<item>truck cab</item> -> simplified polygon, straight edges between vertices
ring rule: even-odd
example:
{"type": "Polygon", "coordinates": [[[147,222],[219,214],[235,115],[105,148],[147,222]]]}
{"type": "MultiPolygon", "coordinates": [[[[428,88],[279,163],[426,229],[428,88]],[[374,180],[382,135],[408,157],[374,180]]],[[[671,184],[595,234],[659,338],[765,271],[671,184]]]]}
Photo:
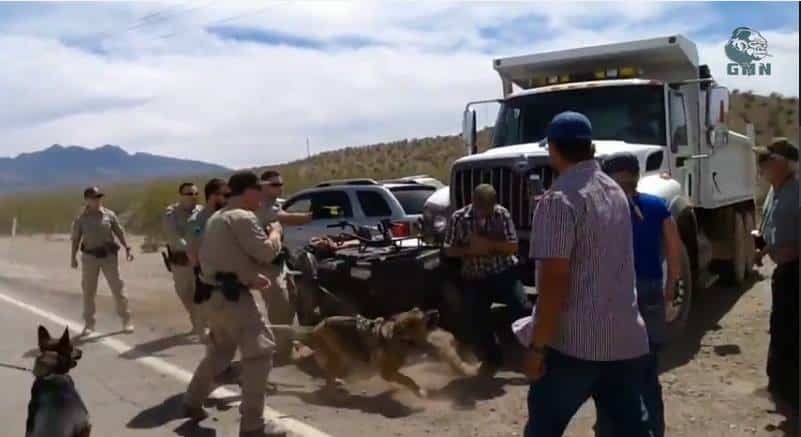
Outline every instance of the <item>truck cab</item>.
{"type": "Polygon", "coordinates": [[[601,160],[617,153],[628,152],[638,156],[642,173],[638,190],[665,198],[681,230],[687,262],[683,300],[688,301],[694,281],[711,282],[716,276],[708,271],[714,260],[723,259],[735,265],[733,275],[740,282],[750,266],[750,230],[753,226],[753,195],[756,172],[751,138],[729,131],[726,124],[729,103],[728,91],[714,82],[707,67],[699,64],[695,45],[681,35],[531,55],[494,59],[493,64],[501,79],[503,98],[467,103],[464,114],[463,131],[467,155],[453,163],[448,195],[437,193],[430,199],[423,217],[434,231],[444,227],[443,217],[469,203],[473,188],[482,182],[495,185],[501,203],[511,211],[520,238],[521,274],[526,285],[534,285],[534,274],[528,260],[528,243],[531,239],[531,219],[538,195],[548,188],[555,175],[548,164],[546,129],[551,119],[561,111],[572,110],[585,114],[592,122],[596,159],[601,160]],[[494,102],[500,106],[488,149],[479,154],[476,142],[475,105],[494,102]]]}

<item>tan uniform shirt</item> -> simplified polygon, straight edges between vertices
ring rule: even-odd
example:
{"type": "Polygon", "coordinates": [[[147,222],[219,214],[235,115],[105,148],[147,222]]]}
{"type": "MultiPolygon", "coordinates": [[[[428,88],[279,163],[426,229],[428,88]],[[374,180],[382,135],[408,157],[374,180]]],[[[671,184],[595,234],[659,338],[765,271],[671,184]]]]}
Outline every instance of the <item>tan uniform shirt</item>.
{"type": "Polygon", "coordinates": [[[204,206],[195,212],[189,219],[187,223],[187,234],[185,239],[187,244],[187,247],[190,252],[197,252],[201,246],[206,224],[208,220],[216,211],[211,208],[204,206]]]}
{"type": "Polygon", "coordinates": [[[82,243],[86,249],[91,250],[103,247],[114,242],[115,235],[120,241],[124,241],[124,231],[115,213],[102,206],[100,210],[96,212],[86,208],[73,222],[71,238],[74,244],[78,244],[82,243]]]}
{"type": "Polygon", "coordinates": [[[186,252],[187,248],[188,224],[189,218],[195,213],[200,210],[201,206],[197,205],[190,210],[188,210],[177,203],[167,207],[163,220],[163,228],[167,243],[172,251],[186,252]]]}
{"type": "Polygon", "coordinates": [[[252,283],[259,274],[267,274],[271,278],[275,276],[277,267],[271,264],[281,249],[281,243],[270,240],[253,212],[233,206],[224,208],[210,217],[206,225],[203,241],[199,255],[200,262],[204,283],[215,284],[215,276],[217,272],[235,273],[240,281],[246,284],[252,283]]]}

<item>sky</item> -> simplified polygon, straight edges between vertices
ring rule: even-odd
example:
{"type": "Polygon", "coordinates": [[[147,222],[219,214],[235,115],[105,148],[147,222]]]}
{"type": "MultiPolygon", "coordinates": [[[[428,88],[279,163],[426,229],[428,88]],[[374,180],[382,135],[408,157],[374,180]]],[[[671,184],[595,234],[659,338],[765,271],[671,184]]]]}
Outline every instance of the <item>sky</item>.
{"type": "MultiPolygon", "coordinates": [[[[197,0],[172,2],[0,3],[0,156],[12,156],[57,144],[92,147],[115,143],[131,152],[146,152],[242,167],[279,163],[305,157],[308,137],[312,153],[344,147],[459,132],[465,102],[501,96],[500,80],[492,68],[492,58],[678,34],[686,35],[698,45],[700,63],[707,63],[718,81],[731,89],[798,96],[798,2],[787,3],[624,3],[422,2],[249,1],[197,0]],[[735,27],[751,26],[767,38],[772,74],[769,78],[727,76],[724,45],[735,27]]],[[[479,123],[492,123],[494,113],[479,110],[479,123]]]]}

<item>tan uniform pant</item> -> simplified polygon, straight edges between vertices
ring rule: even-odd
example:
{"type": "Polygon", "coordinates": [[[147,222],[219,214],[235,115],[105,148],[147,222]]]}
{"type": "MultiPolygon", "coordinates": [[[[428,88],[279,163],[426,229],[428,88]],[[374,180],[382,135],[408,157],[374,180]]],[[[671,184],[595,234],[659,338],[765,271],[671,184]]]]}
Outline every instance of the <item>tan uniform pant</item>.
{"type": "MultiPolygon", "coordinates": [[[[272,286],[263,294],[265,301],[267,313],[267,317],[270,323],[281,325],[293,325],[296,312],[295,305],[295,288],[294,281],[291,276],[281,272],[277,277],[272,278],[272,286]]],[[[276,342],[279,357],[287,357],[292,348],[292,342],[291,333],[287,330],[281,329],[275,335],[276,342]]]]}
{"type": "Polygon", "coordinates": [[[268,377],[272,364],[275,345],[273,335],[250,293],[242,294],[237,302],[228,301],[219,290],[214,290],[209,300],[199,305],[199,311],[209,325],[210,333],[205,356],[197,368],[188,388],[184,401],[189,407],[199,407],[214,389],[213,381],[231,362],[238,348],[242,358],[242,368],[241,381],[242,395],[240,432],[261,430],[265,423],[263,415],[268,377]]]}
{"type": "Polygon", "coordinates": [[[124,283],[120,278],[118,266],[118,258],[116,254],[110,255],[103,258],[99,258],[89,254],[81,253],[82,276],[83,306],[83,316],[86,324],[90,326],[94,326],[96,309],[95,300],[97,292],[99,275],[101,270],[105,278],[115,302],[117,314],[124,320],[128,320],[131,314],[129,309],[127,296],[124,291],[124,283]]]}
{"type": "Polygon", "coordinates": [[[194,302],[195,282],[194,269],[190,266],[184,266],[172,265],[172,274],[176,293],[189,315],[193,331],[197,332],[204,327],[200,319],[197,314],[197,306],[194,302]]]}

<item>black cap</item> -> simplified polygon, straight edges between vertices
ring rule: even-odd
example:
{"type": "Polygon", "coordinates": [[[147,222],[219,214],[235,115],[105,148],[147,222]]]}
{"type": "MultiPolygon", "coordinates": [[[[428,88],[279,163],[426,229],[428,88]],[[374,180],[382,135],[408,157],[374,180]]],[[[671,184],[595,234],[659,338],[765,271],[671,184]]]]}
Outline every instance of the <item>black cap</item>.
{"type": "Polygon", "coordinates": [[[93,198],[99,198],[104,196],[104,194],[100,189],[99,187],[95,186],[91,187],[89,187],[85,189],[83,193],[84,199],[93,198]]]}
{"type": "Polygon", "coordinates": [[[234,174],[229,178],[228,185],[232,196],[238,196],[243,194],[247,189],[252,188],[260,190],[261,188],[259,177],[253,171],[241,171],[234,174]]]}
{"type": "Polygon", "coordinates": [[[781,157],[788,160],[797,162],[799,159],[799,152],[797,147],[791,143],[785,138],[774,138],[772,142],[766,147],[755,147],[754,149],[760,162],[771,157],[776,156],[781,157]]]}
{"type": "Polygon", "coordinates": [[[602,164],[603,171],[607,174],[612,174],[622,172],[626,172],[639,175],[640,169],[639,161],[636,156],[630,153],[621,153],[605,158],[602,164]]]}

